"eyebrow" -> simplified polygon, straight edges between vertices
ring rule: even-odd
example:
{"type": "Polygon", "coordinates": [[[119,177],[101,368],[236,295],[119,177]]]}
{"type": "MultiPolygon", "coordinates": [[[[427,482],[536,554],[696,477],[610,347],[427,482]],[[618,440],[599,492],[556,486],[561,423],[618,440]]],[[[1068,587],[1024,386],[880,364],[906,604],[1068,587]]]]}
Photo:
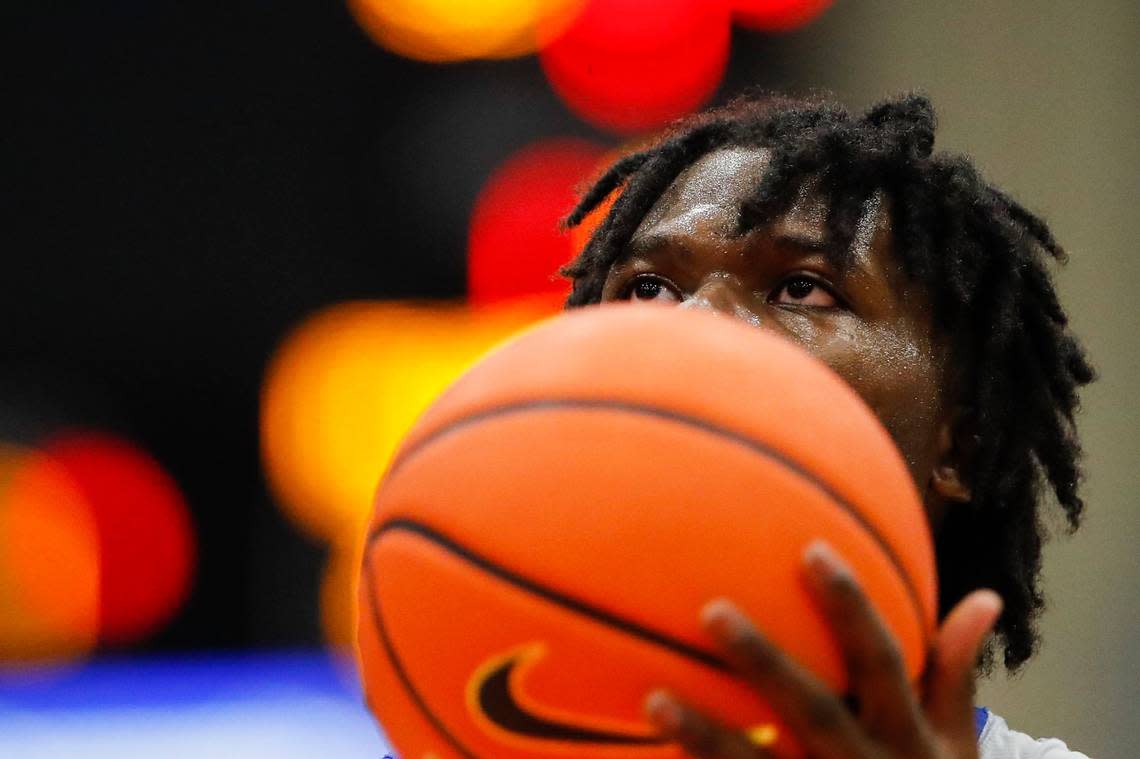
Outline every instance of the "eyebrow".
{"type": "Polygon", "coordinates": [[[771,235],[773,239],[779,242],[790,244],[817,252],[826,252],[831,249],[831,245],[826,238],[826,232],[824,237],[819,236],[807,233],[792,231],[781,231],[771,235]]]}
{"type": "MultiPolygon", "coordinates": [[[[630,239],[625,256],[644,255],[661,248],[670,248],[691,256],[691,251],[683,234],[665,232],[651,233],[630,239]]],[[[783,230],[771,233],[771,239],[779,243],[791,245],[815,253],[829,253],[831,246],[827,240],[817,235],[793,230],[783,230]]]]}
{"type": "MultiPolygon", "coordinates": [[[[862,258],[837,254],[831,243],[826,237],[826,231],[821,235],[794,229],[769,229],[769,238],[780,246],[788,246],[797,250],[798,254],[784,248],[787,255],[805,255],[822,256],[840,279],[846,280],[852,274],[865,274],[869,271],[862,258]]],[[[631,258],[651,256],[655,251],[666,249],[687,258],[694,256],[684,233],[666,232],[649,232],[630,240],[623,252],[613,263],[628,262],[631,258]]]]}
{"type": "Polygon", "coordinates": [[[661,248],[670,248],[678,250],[688,255],[692,255],[683,235],[667,233],[648,233],[640,237],[636,236],[630,240],[626,247],[625,257],[637,255],[644,255],[661,248]]]}

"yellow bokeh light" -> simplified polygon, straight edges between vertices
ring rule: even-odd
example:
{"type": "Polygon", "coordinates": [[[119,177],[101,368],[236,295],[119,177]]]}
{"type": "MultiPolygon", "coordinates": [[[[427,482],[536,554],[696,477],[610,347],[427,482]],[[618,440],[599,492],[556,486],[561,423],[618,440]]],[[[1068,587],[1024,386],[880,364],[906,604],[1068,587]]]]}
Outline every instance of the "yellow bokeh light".
{"type": "Polygon", "coordinates": [[[376,42],[392,52],[418,60],[441,63],[480,58],[507,58],[533,53],[568,24],[582,4],[584,0],[348,0],[348,7],[359,24],[376,42]]]}
{"type": "Polygon", "coordinates": [[[551,302],[545,300],[477,310],[461,305],[448,306],[358,302],[339,305],[317,313],[286,339],[269,367],[263,388],[261,429],[263,458],[271,488],[285,511],[311,535],[340,547],[350,545],[370,512],[374,491],[388,461],[411,424],[439,393],[494,344],[554,311],[551,302]]]}

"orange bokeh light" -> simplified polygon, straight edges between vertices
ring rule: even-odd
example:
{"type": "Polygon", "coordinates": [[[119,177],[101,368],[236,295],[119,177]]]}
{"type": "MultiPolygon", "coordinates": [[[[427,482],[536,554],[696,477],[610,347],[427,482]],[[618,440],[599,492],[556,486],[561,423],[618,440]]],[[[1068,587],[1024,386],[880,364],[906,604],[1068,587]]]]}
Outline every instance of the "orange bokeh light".
{"type": "Polygon", "coordinates": [[[468,299],[474,305],[485,305],[523,296],[546,294],[563,300],[569,291],[569,282],[558,275],[559,268],[571,260],[576,253],[575,238],[559,229],[559,224],[577,202],[579,187],[598,173],[606,148],[584,140],[563,138],[546,140],[532,144],[515,153],[493,173],[478,196],[472,215],[468,239],[468,299]]]}
{"type": "Polygon", "coordinates": [[[636,133],[654,129],[699,108],[710,98],[723,77],[729,50],[730,14],[726,0],[658,0],[650,5],[639,0],[589,0],[565,31],[539,52],[542,66],[553,88],[572,110],[591,123],[621,133],[636,133]]]}
{"type": "Polygon", "coordinates": [[[194,562],[194,537],[187,508],[172,480],[150,456],[123,440],[99,433],[70,433],[29,449],[0,444],[0,659],[8,661],[76,658],[101,643],[118,644],[134,642],[154,632],[172,617],[186,597],[194,562]]]}
{"type": "Polygon", "coordinates": [[[560,31],[575,15],[583,0],[348,0],[348,8],[362,28],[380,45],[393,52],[412,59],[438,63],[459,61],[478,58],[508,58],[533,53],[552,35],[560,31]]]}
{"type": "Polygon", "coordinates": [[[0,488],[0,659],[11,662],[52,658],[73,658],[85,654],[97,644],[99,628],[99,592],[101,569],[98,533],[91,509],[71,476],[61,464],[38,450],[4,446],[0,451],[5,483],[0,488]]]}

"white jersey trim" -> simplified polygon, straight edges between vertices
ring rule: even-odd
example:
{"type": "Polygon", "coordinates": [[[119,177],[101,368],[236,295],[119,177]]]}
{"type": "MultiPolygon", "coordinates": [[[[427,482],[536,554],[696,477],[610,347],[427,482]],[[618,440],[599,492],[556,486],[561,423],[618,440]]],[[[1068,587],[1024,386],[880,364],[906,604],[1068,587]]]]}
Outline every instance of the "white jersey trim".
{"type": "Polygon", "coordinates": [[[1035,739],[1023,733],[1011,729],[1003,718],[989,711],[983,730],[979,737],[979,759],[1090,759],[1085,754],[1068,749],[1065,743],[1055,738],[1035,739]]]}

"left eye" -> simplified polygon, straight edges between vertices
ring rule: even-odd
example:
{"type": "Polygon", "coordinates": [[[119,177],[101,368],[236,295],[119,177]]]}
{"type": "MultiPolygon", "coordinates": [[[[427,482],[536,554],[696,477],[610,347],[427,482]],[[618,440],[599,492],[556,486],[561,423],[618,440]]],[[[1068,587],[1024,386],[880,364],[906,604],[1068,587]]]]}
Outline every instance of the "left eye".
{"type": "Polygon", "coordinates": [[[828,289],[818,281],[805,275],[795,275],[782,282],[778,288],[771,293],[770,300],[776,303],[813,306],[826,308],[838,305],[838,300],[828,289]]]}

